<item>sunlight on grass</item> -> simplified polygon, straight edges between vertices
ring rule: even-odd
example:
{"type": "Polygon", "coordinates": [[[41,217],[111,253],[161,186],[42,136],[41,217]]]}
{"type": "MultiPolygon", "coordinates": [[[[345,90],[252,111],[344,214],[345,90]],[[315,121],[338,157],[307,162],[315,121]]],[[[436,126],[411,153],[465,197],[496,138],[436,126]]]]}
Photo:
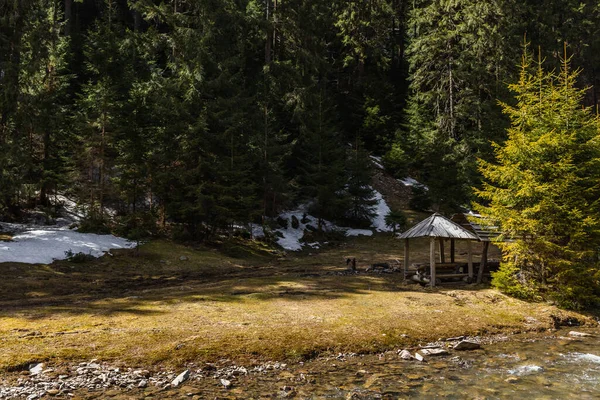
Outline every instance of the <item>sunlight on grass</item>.
{"type": "Polygon", "coordinates": [[[315,255],[297,254],[280,261],[263,255],[241,262],[208,249],[193,250],[170,243],[158,242],[145,246],[138,257],[129,251],[81,265],[71,265],[67,262],[55,263],[52,268],[30,266],[27,279],[17,277],[25,270],[13,272],[0,283],[0,289],[9,288],[19,294],[15,299],[3,298],[0,319],[0,335],[3,350],[0,354],[0,369],[43,360],[63,361],[95,358],[130,365],[160,364],[178,366],[190,361],[213,361],[220,358],[239,360],[301,358],[313,356],[323,351],[376,351],[406,344],[465,334],[522,330],[525,316],[533,316],[545,324],[550,324],[550,315],[562,312],[545,304],[530,304],[507,298],[492,289],[472,290],[468,287],[431,290],[403,283],[401,274],[377,275],[330,275],[331,270],[344,270],[343,258],[351,252],[359,254],[362,262],[400,259],[402,248],[388,238],[357,239],[349,249],[332,248],[315,255]],[[38,286],[36,290],[21,290],[30,286],[38,286]],[[181,254],[189,258],[180,262],[181,254]]]}

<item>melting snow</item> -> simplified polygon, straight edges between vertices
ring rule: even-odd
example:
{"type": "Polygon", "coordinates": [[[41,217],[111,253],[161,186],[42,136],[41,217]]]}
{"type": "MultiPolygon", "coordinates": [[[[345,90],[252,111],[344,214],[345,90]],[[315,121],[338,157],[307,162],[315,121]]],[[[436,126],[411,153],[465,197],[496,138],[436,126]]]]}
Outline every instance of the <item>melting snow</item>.
{"type": "Polygon", "coordinates": [[[98,258],[111,249],[128,248],[134,248],[136,243],[110,235],[100,235],[88,233],[81,233],[57,226],[34,226],[0,223],[5,230],[15,232],[12,242],[0,242],[0,262],[17,262],[35,264],[50,264],[54,259],[66,259],[65,251],[71,250],[75,254],[81,252],[98,258]]]}
{"type": "MultiPolygon", "coordinates": [[[[318,219],[312,216],[307,214],[308,205],[303,205],[296,210],[284,212],[279,216],[288,221],[288,227],[276,229],[282,237],[277,239],[277,243],[282,247],[287,250],[297,251],[302,249],[305,244],[301,242],[307,225],[311,225],[316,228],[318,219]],[[295,216],[299,222],[298,228],[293,228],[291,224],[292,216],[295,216]],[[301,222],[305,218],[306,223],[301,222]]],[[[374,208],[376,214],[373,219],[371,227],[379,232],[388,232],[392,230],[385,225],[385,216],[391,211],[380,192],[375,191],[375,198],[378,201],[374,208]]],[[[329,221],[323,220],[321,226],[325,231],[341,231],[345,232],[346,236],[357,236],[361,235],[368,236],[373,236],[373,230],[369,229],[356,229],[338,226],[329,221]]],[[[253,226],[253,235],[257,237],[262,233],[258,226],[253,226]]],[[[318,243],[311,243],[305,245],[314,248],[319,245],[318,243]]]]}
{"type": "Polygon", "coordinates": [[[378,168],[383,170],[385,169],[382,163],[382,158],[380,157],[374,156],[370,156],[371,159],[374,165],[378,168]]]}
{"type": "Polygon", "coordinates": [[[380,193],[377,191],[375,191],[375,198],[377,202],[375,210],[376,214],[373,219],[372,226],[379,232],[388,232],[392,230],[386,225],[385,220],[386,215],[390,212],[390,209],[380,193]]]}
{"type": "Polygon", "coordinates": [[[364,229],[348,229],[346,232],[346,236],[361,236],[359,235],[367,236],[371,236],[373,235],[373,231],[372,230],[364,229]]]}
{"type": "Polygon", "coordinates": [[[403,185],[412,187],[413,186],[421,186],[427,190],[428,190],[428,186],[424,185],[413,178],[411,177],[407,177],[403,179],[399,179],[397,180],[403,184],[403,185]]]}

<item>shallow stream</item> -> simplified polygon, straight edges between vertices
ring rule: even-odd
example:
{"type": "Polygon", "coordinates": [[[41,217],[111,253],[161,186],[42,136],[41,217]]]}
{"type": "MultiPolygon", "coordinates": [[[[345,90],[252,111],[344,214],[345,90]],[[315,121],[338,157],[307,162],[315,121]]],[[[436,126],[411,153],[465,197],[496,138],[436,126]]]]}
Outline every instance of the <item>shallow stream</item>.
{"type": "Polygon", "coordinates": [[[315,360],[299,366],[291,366],[274,381],[274,377],[268,375],[242,379],[229,391],[229,396],[243,394],[248,398],[264,398],[266,393],[278,393],[280,397],[307,398],[356,399],[388,398],[507,399],[600,399],[600,330],[577,330],[594,334],[594,337],[578,338],[569,337],[568,330],[551,333],[512,336],[509,340],[484,345],[480,350],[458,352],[453,350],[446,356],[431,357],[425,362],[401,360],[395,353],[315,360]]]}
{"type": "Polygon", "coordinates": [[[0,398],[35,398],[49,394],[52,387],[60,398],[103,399],[109,397],[115,399],[257,399],[280,398],[317,399],[518,399],[600,399],[600,328],[592,329],[574,328],[559,331],[488,338],[482,341],[482,348],[469,351],[458,351],[451,348],[456,341],[439,342],[435,344],[448,349],[447,355],[426,356],[425,362],[401,359],[397,351],[368,355],[343,355],[324,357],[302,363],[266,363],[247,369],[222,360],[222,364],[207,364],[202,368],[193,370],[186,381],[175,387],[169,384],[177,375],[170,372],[141,373],[129,372],[119,378],[119,382],[105,386],[99,376],[110,373],[114,377],[118,369],[107,369],[93,361],[76,365],[61,378],[18,373],[4,389],[0,378],[0,398]],[[570,330],[594,336],[578,337],[570,336],[570,330]],[[154,375],[146,380],[143,376],[154,375]]]}

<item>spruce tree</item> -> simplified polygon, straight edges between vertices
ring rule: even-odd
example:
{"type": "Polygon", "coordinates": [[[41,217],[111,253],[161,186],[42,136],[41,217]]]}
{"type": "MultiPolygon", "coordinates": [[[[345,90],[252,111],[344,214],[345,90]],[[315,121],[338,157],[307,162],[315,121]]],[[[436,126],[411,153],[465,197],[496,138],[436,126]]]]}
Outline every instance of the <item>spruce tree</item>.
{"type": "Polygon", "coordinates": [[[127,52],[123,52],[122,41],[125,37],[125,28],[119,18],[119,10],[116,0],[104,0],[101,17],[96,21],[94,27],[87,33],[84,51],[87,81],[81,88],[78,99],[79,113],[77,119],[80,129],[77,163],[79,168],[80,196],[87,206],[88,216],[91,221],[102,223],[106,218],[106,208],[110,199],[114,196],[111,171],[114,165],[116,139],[124,124],[123,107],[127,98],[132,75],[127,52]]]}
{"type": "Polygon", "coordinates": [[[299,200],[304,202],[308,201],[311,206],[311,213],[319,218],[319,229],[323,219],[334,220],[343,219],[349,205],[349,198],[345,187],[347,179],[344,160],[345,156],[344,148],[340,146],[341,138],[332,120],[333,109],[326,94],[326,83],[318,83],[306,93],[304,101],[297,106],[296,114],[300,128],[300,134],[296,148],[298,193],[299,200]]]}
{"type": "Polygon", "coordinates": [[[410,13],[407,54],[410,66],[410,85],[411,91],[408,101],[406,117],[406,127],[398,132],[398,144],[406,146],[405,151],[414,155],[410,168],[417,172],[418,178],[430,187],[429,193],[439,208],[454,211],[469,201],[470,187],[478,182],[475,159],[479,157],[488,158],[491,153],[490,140],[502,141],[505,123],[496,101],[505,98],[504,81],[512,76],[511,53],[514,48],[517,13],[519,9],[511,0],[497,0],[489,2],[471,1],[423,0],[415,2],[410,13]]]}
{"type": "Polygon", "coordinates": [[[350,207],[347,213],[347,217],[349,221],[367,227],[371,224],[371,220],[375,214],[375,206],[377,202],[374,197],[374,191],[371,186],[372,172],[370,167],[371,161],[368,153],[364,147],[361,141],[357,138],[348,155],[347,162],[348,179],[347,192],[350,199],[350,207]]]}
{"type": "Polygon", "coordinates": [[[510,293],[527,297],[547,294],[569,307],[581,307],[597,301],[600,291],[597,252],[600,245],[600,215],[598,209],[600,194],[600,122],[590,109],[581,106],[585,91],[576,87],[575,83],[578,73],[570,69],[570,61],[565,56],[560,73],[544,72],[540,58],[535,69],[530,55],[525,51],[519,82],[510,86],[518,103],[514,106],[503,104],[504,112],[510,117],[511,123],[507,141],[502,145],[495,144],[495,163],[480,160],[480,170],[486,181],[477,193],[482,201],[477,207],[483,215],[499,225],[503,236],[507,241],[498,243],[503,251],[505,260],[492,283],[510,293]]]}

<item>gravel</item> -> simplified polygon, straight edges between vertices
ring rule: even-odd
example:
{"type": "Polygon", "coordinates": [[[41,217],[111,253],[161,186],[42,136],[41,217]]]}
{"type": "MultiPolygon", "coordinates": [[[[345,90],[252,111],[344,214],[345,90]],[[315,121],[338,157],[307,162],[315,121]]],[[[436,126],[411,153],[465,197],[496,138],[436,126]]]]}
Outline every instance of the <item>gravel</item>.
{"type": "MultiPolygon", "coordinates": [[[[111,389],[116,389],[128,391],[154,387],[161,389],[168,389],[172,387],[171,382],[186,371],[165,371],[151,372],[144,369],[122,368],[94,360],[70,365],[67,373],[57,374],[53,368],[48,367],[39,372],[39,364],[32,365],[30,371],[23,371],[23,375],[9,382],[5,379],[0,381],[0,399],[38,399],[48,395],[55,396],[59,395],[73,397],[75,391],[84,390],[100,392],[111,389]]],[[[206,379],[213,379],[220,383],[224,380],[229,382],[233,381],[239,376],[252,374],[258,375],[286,369],[288,364],[276,362],[271,362],[248,368],[243,366],[233,365],[219,367],[214,364],[206,364],[201,368],[189,368],[187,380],[192,381],[200,381],[206,379]]]]}

